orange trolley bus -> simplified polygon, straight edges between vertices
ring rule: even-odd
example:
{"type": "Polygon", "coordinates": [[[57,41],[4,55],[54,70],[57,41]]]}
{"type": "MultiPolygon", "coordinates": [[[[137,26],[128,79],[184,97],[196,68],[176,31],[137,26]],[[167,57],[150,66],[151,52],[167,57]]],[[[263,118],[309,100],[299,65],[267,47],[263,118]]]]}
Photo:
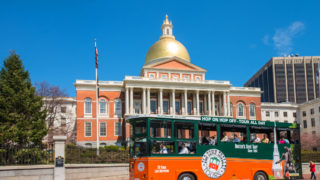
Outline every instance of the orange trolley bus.
{"type": "Polygon", "coordinates": [[[130,163],[129,161],[130,180],[143,180],[147,179],[152,180],[194,180],[217,179],[252,179],[256,180],[277,179],[282,179],[286,174],[290,174],[292,179],[301,177],[300,146],[299,137],[300,137],[298,124],[263,121],[214,117],[188,118],[154,117],[141,117],[130,117],[127,121],[131,124],[130,145],[130,163]]]}

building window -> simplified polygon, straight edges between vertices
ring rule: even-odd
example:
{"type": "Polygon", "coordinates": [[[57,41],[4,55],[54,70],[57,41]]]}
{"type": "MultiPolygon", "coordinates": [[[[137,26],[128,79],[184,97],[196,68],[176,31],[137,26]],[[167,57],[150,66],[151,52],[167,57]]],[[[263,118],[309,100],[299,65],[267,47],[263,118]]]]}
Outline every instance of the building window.
{"type": "Polygon", "coordinates": [[[163,113],[165,114],[169,114],[169,101],[167,100],[163,100],[163,113]]]}
{"type": "Polygon", "coordinates": [[[316,133],[316,131],[312,131],[312,135],[315,135],[316,133]]]}
{"type": "Polygon", "coordinates": [[[285,123],[288,123],[288,120],[284,120],[285,123]]]}
{"type": "Polygon", "coordinates": [[[122,115],[122,106],[121,99],[115,99],[114,104],[114,110],[115,112],[113,113],[119,117],[122,115]]]}
{"type": "Polygon", "coordinates": [[[203,101],[200,101],[199,104],[199,112],[202,116],[204,114],[203,111],[203,101]]]}
{"type": "Polygon", "coordinates": [[[161,77],[163,79],[167,79],[167,75],[166,74],[162,74],[161,77]]]}
{"type": "Polygon", "coordinates": [[[141,102],[139,101],[135,101],[134,104],[134,110],[135,114],[141,114],[141,102]]]}
{"type": "Polygon", "coordinates": [[[270,112],[268,111],[266,111],[266,117],[270,117],[270,112]]]}
{"type": "Polygon", "coordinates": [[[178,79],[180,77],[178,75],[174,75],[173,74],[172,79],[178,79]]]}
{"type": "Polygon", "coordinates": [[[90,143],[85,143],[85,147],[88,148],[92,148],[92,144],[90,143]]]}
{"type": "Polygon", "coordinates": [[[303,117],[306,117],[306,111],[303,111],[303,117]]]}
{"type": "Polygon", "coordinates": [[[307,128],[307,121],[305,120],[303,120],[303,127],[306,128],[307,128]]]}
{"type": "Polygon", "coordinates": [[[310,109],[310,114],[313,115],[314,113],[314,109],[312,109],[314,108],[310,109]]]}
{"type": "Polygon", "coordinates": [[[233,116],[233,105],[234,104],[230,103],[230,115],[233,116]]]}
{"type": "Polygon", "coordinates": [[[99,106],[100,114],[106,114],[106,100],[104,99],[100,99],[99,106]]]}
{"type": "Polygon", "coordinates": [[[320,107],[319,105],[318,110],[320,113],[320,107]]]}
{"type": "Polygon", "coordinates": [[[279,117],[279,112],[275,112],[275,117],[279,117]]]}
{"type": "Polygon", "coordinates": [[[150,102],[150,111],[152,114],[156,114],[157,104],[156,100],[155,99],[151,99],[150,102]]]}
{"type": "Polygon", "coordinates": [[[256,115],[255,104],[254,103],[250,103],[250,117],[255,117],[256,115]]]}
{"type": "Polygon", "coordinates": [[[283,116],[286,117],[287,117],[287,112],[283,112],[283,116]]]}
{"type": "Polygon", "coordinates": [[[189,101],[187,103],[187,111],[190,116],[192,113],[192,103],[193,102],[189,101]]]}
{"type": "Polygon", "coordinates": [[[65,106],[61,106],[61,113],[66,113],[66,107],[65,106]]]}
{"type": "Polygon", "coordinates": [[[196,76],[195,79],[195,80],[200,81],[201,79],[201,77],[200,76],[196,76]]]}
{"type": "Polygon", "coordinates": [[[106,122],[100,122],[100,136],[106,136],[106,129],[107,131],[106,126],[106,122]]]}
{"type": "Polygon", "coordinates": [[[189,75],[185,75],[184,78],[185,80],[189,80],[189,78],[190,80],[189,75]]]}
{"type": "Polygon", "coordinates": [[[237,107],[238,111],[237,115],[238,113],[238,117],[242,117],[245,116],[245,109],[243,104],[241,103],[239,103],[238,105],[238,109],[237,107]]]}
{"type": "Polygon", "coordinates": [[[180,114],[180,101],[177,101],[176,99],[175,104],[175,112],[176,114],[180,114]]]}
{"type": "Polygon", "coordinates": [[[121,129],[122,130],[121,126],[121,122],[115,122],[115,136],[121,136],[122,133],[121,129]]]}
{"type": "Polygon", "coordinates": [[[293,112],[293,117],[296,118],[296,112],[293,112]]]}
{"type": "Polygon", "coordinates": [[[101,148],[102,147],[106,146],[106,143],[100,143],[101,148]]]}
{"type": "Polygon", "coordinates": [[[85,122],[85,136],[88,137],[92,136],[92,126],[91,122],[85,122]]]}
{"type": "Polygon", "coordinates": [[[92,100],[90,98],[86,98],[85,101],[85,105],[84,103],[85,107],[85,114],[91,114],[92,112],[92,100]]]}
{"type": "Polygon", "coordinates": [[[155,74],[149,74],[149,78],[155,79],[153,78],[155,78],[155,74]]]}
{"type": "Polygon", "coordinates": [[[61,118],[61,126],[65,126],[66,124],[66,118],[61,118]]]}
{"type": "Polygon", "coordinates": [[[315,119],[313,118],[311,118],[311,126],[314,127],[315,127],[315,119]]]}

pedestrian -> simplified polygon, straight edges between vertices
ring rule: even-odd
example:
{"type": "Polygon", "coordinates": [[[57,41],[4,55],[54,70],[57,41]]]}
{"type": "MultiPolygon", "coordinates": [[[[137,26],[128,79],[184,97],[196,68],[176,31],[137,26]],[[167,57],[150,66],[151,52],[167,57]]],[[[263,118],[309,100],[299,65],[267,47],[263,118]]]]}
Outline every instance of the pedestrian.
{"type": "Polygon", "coordinates": [[[311,179],[314,177],[314,179],[316,179],[315,172],[315,163],[311,161],[310,162],[310,167],[309,165],[311,174],[310,180],[311,179]]]}

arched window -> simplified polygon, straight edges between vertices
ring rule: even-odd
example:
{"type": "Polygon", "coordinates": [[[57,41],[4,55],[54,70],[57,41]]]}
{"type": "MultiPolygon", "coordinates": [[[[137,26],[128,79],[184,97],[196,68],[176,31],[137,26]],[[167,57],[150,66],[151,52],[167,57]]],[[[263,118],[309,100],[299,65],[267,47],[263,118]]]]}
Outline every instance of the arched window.
{"type": "Polygon", "coordinates": [[[92,102],[91,98],[85,98],[85,99],[84,107],[85,105],[84,110],[85,108],[85,114],[91,114],[92,112],[92,102]]]}
{"type": "Polygon", "coordinates": [[[90,143],[85,143],[85,147],[88,148],[92,148],[92,144],[90,143]]]}
{"type": "Polygon", "coordinates": [[[249,108],[250,112],[250,117],[255,117],[256,116],[256,112],[255,105],[254,103],[250,103],[250,110],[249,108]]]}
{"type": "Polygon", "coordinates": [[[100,114],[106,114],[107,113],[106,108],[106,100],[104,99],[100,99],[99,105],[100,109],[100,114]]]}
{"type": "Polygon", "coordinates": [[[245,107],[243,103],[238,103],[238,105],[237,112],[238,110],[237,115],[239,117],[244,117],[245,115],[245,107]]]}
{"type": "Polygon", "coordinates": [[[117,98],[119,99],[115,99],[114,104],[114,114],[119,117],[122,115],[122,108],[121,99],[117,98]]]}

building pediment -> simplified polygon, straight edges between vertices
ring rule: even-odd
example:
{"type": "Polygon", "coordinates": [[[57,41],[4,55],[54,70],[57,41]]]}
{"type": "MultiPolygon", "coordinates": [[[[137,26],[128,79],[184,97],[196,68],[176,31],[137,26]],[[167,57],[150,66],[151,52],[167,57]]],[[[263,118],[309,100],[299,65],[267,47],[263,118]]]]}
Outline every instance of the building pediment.
{"type": "Polygon", "coordinates": [[[177,57],[175,57],[168,59],[164,60],[154,63],[143,66],[143,69],[159,69],[176,70],[189,71],[206,72],[206,70],[200,67],[190,63],[177,57]]]}

